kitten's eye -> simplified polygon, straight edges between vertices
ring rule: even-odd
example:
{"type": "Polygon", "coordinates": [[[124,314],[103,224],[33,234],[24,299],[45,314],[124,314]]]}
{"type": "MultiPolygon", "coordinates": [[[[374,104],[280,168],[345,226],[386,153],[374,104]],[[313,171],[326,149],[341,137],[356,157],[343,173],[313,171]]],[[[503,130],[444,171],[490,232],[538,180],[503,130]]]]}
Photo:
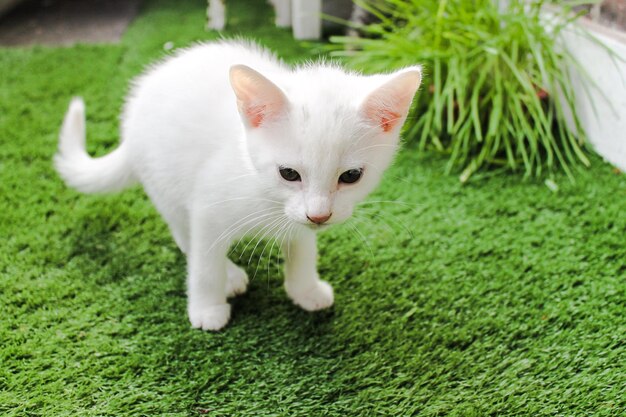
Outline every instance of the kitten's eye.
{"type": "Polygon", "coordinates": [[[346,171],[340,175],[339,179],[339,183],[351,184],[356,182],[361,178],[362,174],[362,169],[353,169],[346,171]]]}
{"type": "Polygon", "coordinates": [[[284,167],[280,167],[279,170],[281,177],[287,181],[293,182],[302,180],[300,175],[296,170],[289,168],[284,167]]]}

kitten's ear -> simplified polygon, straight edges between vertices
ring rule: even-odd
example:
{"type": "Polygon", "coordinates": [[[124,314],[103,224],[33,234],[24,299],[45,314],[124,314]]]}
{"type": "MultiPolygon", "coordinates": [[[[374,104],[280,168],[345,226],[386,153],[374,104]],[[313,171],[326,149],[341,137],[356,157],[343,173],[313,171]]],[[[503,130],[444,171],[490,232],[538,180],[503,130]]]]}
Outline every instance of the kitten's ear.
{"type": "Polygon", "coordinates": [[[270,121],[275,120],[285,113],[288,103],[287,99],[281,89],[265,77],[256,71],[244,65],[235,65],[230,68],[230,82],[237,98],[237,102],[240,114],[248,127],[256,128],[270,121]]]}
{"type": "Polygon", "coordinates": [[[385,132],[391,132],[397,127],[401,126],[406,117],[413,98],[421,82],[421,68],[418,66],[403,69],[391,75],[391,79],[371,93],[367,97],[362,107],[362,111],[368,121],[377,126],[385,132]]]}

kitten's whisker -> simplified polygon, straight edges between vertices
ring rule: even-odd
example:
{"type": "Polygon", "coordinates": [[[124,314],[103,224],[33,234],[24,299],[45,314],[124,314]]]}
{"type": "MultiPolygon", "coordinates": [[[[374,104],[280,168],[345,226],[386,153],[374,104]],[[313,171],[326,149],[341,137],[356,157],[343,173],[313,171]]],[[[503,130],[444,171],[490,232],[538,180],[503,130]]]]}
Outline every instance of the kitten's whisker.
{"type": "MultiPolygon", "coordinates": [[[[248,221],[241,225],[233,234],[233,235],[245,227],[265,218],[273,216],[279,214],[283,211],[277,208],[273,208],[272,207],[273,211],[263,214],[248,221]]],[[[240,238],[235,245],[231,250],[232,251],[236,250],[242,240],[240,238]]],[[[265,209],[257,212],[254,214],[264,212],[269,210],[265,209]]],[[[244,218],[251,216],[249,215],[243,218],[244,218]]]]}
{"type": "MultiPolygon", "coordinates": [[[[246,253],[247,249],[252,243],[256,241],[256,238],[262,231],[268,225],[263,225],[253,236],[247,239],[248,240],[246,244],[241,251],[238,260],[241,260],[242,256],[246,253]]],[[[251,258],[254,253],[256,246],[255,246],[251,252],[250,255],[248,262],[248,266],[250,264],[251,258]]],[[[238,246],[240,242],[238,242],[237,246],[238,246]]]]}
{"type": "Polygon", "coordinates": [[[365,244],[369,250],[372,257],[373,258],[375,257],[374,254],[373,250],[369,244],[369,243],[365,237],[358,229],[355,225],[349,222],[350,223],[346,223],[353,231],[356,235],[361,241],[361,242],[365,244]]]}
{"type": "Polygon", "coordinates": [[[274,210],[273,208],[264,208],[266,209],[259,210],[249,214],[246,216],[238,220],[227,228],[217,237],[216,242],[218,242],[229,235],[233,235],[242,228],[248,224],[253,222],[257,220],[272,214],[273,213],[266,213],[267,211],[274,210]],[[258,216],[252,219],[248,220],[249,218],[254,216],[258,216]]]}
{"type": "Polygon", "coordinates": [[[262,251],[260,256],[262,257],[267,246],[271,243],[270,251],[269,253],[270,257],[277,239],[283,229],[288,224],[286,223],[287,217],[282,215],[278,220],[279,220],[271,229],[267,231],[266,235],[264,237],[267,241],[262,251]]]}
{"type": "Polygon", "coordinates": [[[388,173],[386,174],[384,173],[386,172],[375,165],[374,164],[366,163],[365,166],[372,168],[378,171],[379,175],[386,175],[396,180],[415,186],[416,184],[409,181],[405,178],[399,177],[388,173]]]}
{"type": "Polygon", "coordinates": [[[283,257],[285,258],[286,262],[289,258],[288,254],[285,253],[284,248],[284,244],[287,237],[288,232],[290,232],[293,226],[292,222],[288,222],[283,230],[282,237],[279,244],[278,248],[277,261],[277,274],[280,274],[279,259],[279,255],[282,250],[283,254],[283,257]]]}
{"type": "MultiPolygon", "coordinates": [[[[359,213],[359,215],[355,215],[354,217],[355,223],[366,223],[369,225],[376,224],[378,227],[378,223],[374,222],[372,222],[372,218],[371,217],[367,217],[359,213]]],[[[379,223],[386,227],[386,229],[390,232],[395,235],[397,232],[397,230],[393,229],[387,222],[383,221],[384,222],[379,223]]],[[[370,215],[375,218],[378,216],[374,215],[370,215]]]]}
{"type": "MultiPolygon", "coordinates": [[[[280,222],[282,216],[277,216],[275,219],[261,228],[253,238],[254,239],[261,233],[262,233],[252,250],[247,264],[249,268],[251,263],[252,257],[256,251],[256,250],[259,245],[268,234],[268,232],[276,226],[276,224],[280,222]]],[[[256,277],[256,273],[258,270],[258,265],[253,278],[256,277]]],[[[245,247],[244,250],[245,252],[245,247]]]]}
{"type": "Polygon", "coordinates": [[[260,236],[265,230],[275,222],[277,218],[280,218],[280,213],[276,213],[277,217],[268,220],[268,222],[261,226],[254,235],[250,238],[240,254],[239,259],[243,256],[249,246],[259,237],[256,245],[253,249],[249,258],[248,265],[250,264],[251,258],[259,243],[263,236],[260,236]]]}
{"type": "MultiPolygon", "coordinates": [[[[264,242],[264,238],[265,234],[264,235],[258,238],[256,244],[250,253],[250,255],[247,264],[249,269],[252,259],[252,258],[255,254],[258,246],[263,242],[264,242]]],[[[255,279],[257,275],[261,256],[259,256],[259,261],[256,266],[255,271],[251,279],[255,279]]],[[[278,221],[279,221],[279,219],[275,219],[271,224],[272,225],[278,221]]],[[[264,245],[266,244],[265,242],[264,245]]]]}
{"type": "MultiPolygon", "coordinates": [[[[362,206],[358,206],[358,210],[363,212],[370,213],[378,214],[392,217],[393,219],[397,218],[397,213],[393,211],[389,206],[376,206],[364,205],[362,206]]],[[[418,210],[426,205],[422,205],[415,207],[412,205],[399,203],[398,206],[392,207],[394,208],[398,207],[396,211],[400,211],[404,214],[420,214],[423,210],[418,210]],[[405,207],[408,211],[404,211],[405,207]]]]}
{"type": "Polygon", "coordinates": [[[369,149],[373,148],[382,147],[397,148],[400,146],[396,144],[375,144],[377,145],[373,145],[367,146],[363,148],[359,148],[356,152],[362,152],[369,149]]]}
{"type": "MultiPolygon", "coordinates": [[[[232,231],[232,232],[228,238],[231,239],[243,229],[248,226],[252,226],[254,223],[267,218],[271,218],[279,213],[281,211],[276,211],[274,212],[266,213],[249,220],[243,224],[240,225],[237,229],[232,231]]],[[[240,243],[242,239],[238,239],[236,245],[229,250],[232,252],[236,250],[240,243]]],[[[245,233],[242,234],[245,235],[245,233]]]]}
{"type": "MultiPolygon", "coordinates": [[[[270,249],[268,253],[268,258],[267,271],[268,281],[271,274],[270,268],[271,266],[272,255],[277,238],[276,237],[272,237],[271,239],[270,237],[271,244],[270,249]]],[[[284,226],[284,223],[279,223],[279,225],[278,229],[274,234],[277,236],[280,232],[284,226]]],[[[261,258],[263,256],[265,249],[269,243],[269,241],[265,246],[261,254],[261,258]]],[[[277,259],[278,261],[278,257],[277,255],[277,259]]]]}
{"type": "Polygon", "coordinates": [[[411,208],[416,208],[420,206],[425,206],[425,204],[413,204],[402,201],[394,200],[367,200],[357,204],[356,206],[360,207],[364,205],[377,204],[396,204],[411,208]]]}
{"type": "MultiPolygon", "coordinates": [[[[265,208],[254,212],[247,215],[235,222],[233,226],[238,226],[236,225],[241,224],[244,222],[247,224],[249,222],[245,222],[246,220],[255,215],[263,213],[270,211],[272,213],[278,212],[282,211],[278,208],[272,207],[268,207],[270,208],[265,208]]],[[[252,221],[256,220],[258,218],[253,218],[252,221]]]]}
{"type": "MultiPolygon", "coordinates": [[[[267,232],[263,237],[262,241],[269,236],[274,235],[275,231],[280,229],[283,225],[282,221],[287,218],[284,216],[280,216],[272,227],[267,232]]],[[[265,244],[259,257],[262,258],[267,248],[270,243],[269,239],[265,244]]],[[[257,266],[255,270],[254,277],[256,277],[260,263],[257,263],[257,266]]],[[[276,240],[272,237],[271,241],[273,242],[276,240]]],[[[271,249],[270,251],[270,261],[271,259],[271,249]]],[[[269,262],[268,267],[269,269],[269,262]]]]}
{"type": "Polygon", "coordinates": [[[209,248],[206,253],[210,253],[217,245],[222,243],[227,240],[242,228],[248,224],[263,218],[275,214],[273,213],[262,214],[254,218],[249,220],[243,224],[239,224],[246,219],[257,214],[262,213],[275,208],[267,208],[253,213],[246,216],[242,219],[235,223],[236,224],[231,225],[220,234],[209,248]]]}
{"type": "MultiPolygon", "coordinates": [[[[270,257],[272,253],[274,246],[280,238],[280,242],[277,246],[276,263],[276,267],[277,275],[280,275],[280,255],[283,243],[285,239],[287,232],[292,226],[285,215],[285,220],[287,220],[277,232],[277,236],[274,240],[270,249],[270,257]]],[[[268,276],[270,275],[269,264],[268,265],[268,276]]]]}
{"type": "Polygon", "coordinates": [[[369,128],[365,129],[358,133],[360,133],[358,137],[351,139],[351,143],[350,149],[352,149],[359,145],[361,141],[365,139],[373,136],[375,132],[373,129],[369,128]]]}
{"type": "Polygon", "coordinates": [[[384,129],[387,124],[395,122],[402,119],[400,118],[402,117],[397,117],[397,118],[386,120],[385,122],[378,125],[376,126],[382,129],[384,129]]]}
{"type": "Polygon", "coordinates": [[[407,225],[396,219],[389,215],[389,220],[383,216],[385,213],[370,211],[366,208],[359,209],[380,220],[385,223],[389,227],[390,227],[388,223],[390,221],[401,228],[410,235],[412,239],[414,236],[413,232],[407,225]]]}
{"type": "Polygon", "coordinates": [[[293,240],[292,236],[293,232],[297,230],[297,226],[295,223],[291,223],[288,232],[289,233],[285,242],[281,242],[281,246],[283,246],[283,251],[287,253],[285,255],[287,260],[291,260],[291,255],[290,253],[291,247],[293,240]]]}
{"type": "MultiPolygon", "coordinates": [[[[352,139],[352,144],[351,149],[359,145],[362,140],[369,137],[374,136],[377,128],[384,129],[386,124],[392,123],[402,119],[400,117],[388,120],[384,123],[364,129],[360,133],[360,135],[352,139]]],[[[396,145],[388,145],[391,146],[398,146],[396,145]]]]}
{"type": "Polygon", "coordinates": [[[230,178],[227,180],[222,182],[222,184],[233,182],[241,179],[244,178],[252,176],[258,176],[258,173],[254,172],[251,172],[230,178]]]}
{"type": "Polygon", "coordinates": [[[280,205],[282,204],[282,202],[270,199],[265,198],[251,197],[234,197],[236,198],[232,198],[218,201],[202,207],[202,208],[206,209],[211,207],[229,202],[236,201],[246,200],[251,201],[262,201],[271,202],[280,205]]]}

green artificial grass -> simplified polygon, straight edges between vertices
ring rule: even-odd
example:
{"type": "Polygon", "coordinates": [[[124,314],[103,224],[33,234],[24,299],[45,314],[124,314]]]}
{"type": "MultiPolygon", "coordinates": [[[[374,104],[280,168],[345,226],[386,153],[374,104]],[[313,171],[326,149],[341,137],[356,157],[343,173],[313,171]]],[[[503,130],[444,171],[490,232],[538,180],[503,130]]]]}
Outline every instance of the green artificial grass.
{"type": "MultiPolygon", "coordinates": [[[[191,330],[185,313],[185,262],[152,205],[138,187],[113,196],[83,196],[63,186],[51,165],[61,119],[71,96],[83,95],[88,107],[88,147],[96,154],[105,154],[117,144],[118,116],[128,82],[149,62],[164,55],[162,45],[170,40],[178,47],[216,35],[204,32],[204,1],[153,0],[147,3],[119,45],[0,49],[0,416],[408,416],[621,416],[626,414],[626,178],[598,159],[571,184],[564,176],[554,176],[548,184],[492,173],[462,186],[456,177],[444,175],[445,159],[407,145],[379,188],[352,223],[332,229],[320,235],[320,274],[334,285],[337,304],[329,311],[311,314],[294,307],[283,292],[279,254],[241,245],[232,253],[254,276],[247,294],[235,299],[232,323],[218,334],[191,330]]],[[[270,11],[263,0],[230,2],[230,36],[240,32],[258,39],[290,61],[303,61],[317,45],[297,43],[287,31],[272,28],[270,11]]]]}

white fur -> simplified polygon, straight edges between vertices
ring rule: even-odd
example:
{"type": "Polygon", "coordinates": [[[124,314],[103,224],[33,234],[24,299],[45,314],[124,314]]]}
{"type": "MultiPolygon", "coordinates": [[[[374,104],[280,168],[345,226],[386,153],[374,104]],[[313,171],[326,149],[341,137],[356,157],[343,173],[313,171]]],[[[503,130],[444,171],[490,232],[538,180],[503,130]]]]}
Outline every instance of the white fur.
{"type": "Polygon", "coordinates": [[[137,80],[122,117],[122,142],[116,150],[101,158],[90,158],[85,151],[84,106],[80,99],[73,99],[64,121],[55,165],[67,184],[81,191],[91,193],[114,191],[139,181],[167,223],[179,247],[188,256],[188,314],[193,327],[211,330],[221,329],[229,320],[231,310],[226,297],[244,292],[248,281],[245,272],[226,258],[231,243],[244,236],[275,237],[285,251],[285,288],[294,303],[309,311],[329,307],[333,302],[332,287],[320,279],[316,270],[316,231],[330,224],[342,222],[351,215],[355,205],[374,189],[391,160],[398,145],[399,132],[420,79],[419,67],[413,67],[387,75],[364,76],[347,73],[335,66],[320,64],[291,69],[265,50],[239,42],[220,42],[194,46],[157,65],[137,80]],[[363,168],[362,178],[354,184],[337,183],[342,171],[363,168]],[[279,175],[279,166],[291,167],[301,174],[301,182],[288,182],[279,175]],[[306,216],[332,215],[323,226],[311,223],[306,216]],[[389,120],[388,114],[396,114],[396,120],[389,120]]]}

